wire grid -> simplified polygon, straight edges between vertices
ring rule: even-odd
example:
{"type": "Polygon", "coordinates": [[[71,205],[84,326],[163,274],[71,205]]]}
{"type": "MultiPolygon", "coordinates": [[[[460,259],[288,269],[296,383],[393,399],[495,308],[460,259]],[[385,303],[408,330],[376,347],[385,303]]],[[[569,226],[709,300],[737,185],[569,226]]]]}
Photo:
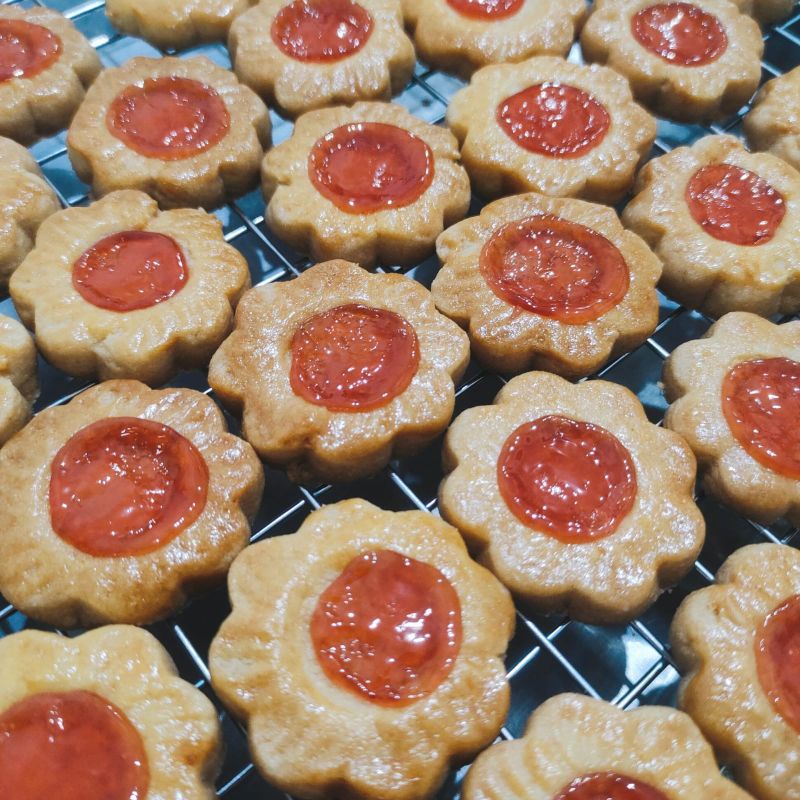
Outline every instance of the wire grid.
{"type": "MultiPolygon", "coordinates": [[[[743,545],[767,541],[800,545],[799,531],[781,522],[767,527],[747,520],[698,492],[697,499],[707,521],[707,541],[694,570],[641,617],[627,626],[593,627],[561,617],[538,617],[517,613],[517,629],[509,647],[506,663],[512,691],[511,709],[500,737],[519,737],[531,712],[549,696],[571,690],[610,701],[623,708],[652,703],[674,705],[679,674],[669,653],[667,631],[676,607],[689,592],[709,584],[725,557],[743,545]]],[[[293,532],[318,505],[356,496],[391,510],[417,509],[437,514],[436,491],[442,476],[439,465],[440,439],[419,456],[393,463],[373,479],[346,486],[300,487],[291,484],[282,473],[268,469],[264,500],[253,527],[253,540],[293,532]]],[[[248,753],[245,731],[229,717],[210,688],[207,661],[209,643],[230,610],[224,585],[196,599],[176,617],[149,627],[171,654],[183,678],[208,695],[219,710],[227,752],[217,785],[219,796],[236,800],[287,798],[258,777],[248,753]]],[[[713,320],[682,308],[660,294],[660,317],[657,329],[643,346],[607,365],[596,376],[625,385],[640,398],[652,423],[660,423],[666,406],[659,384],[663,361],[680,343],[703,336],[713,320]]],[[[215,212],[223,224],[225,238],[247,257],[254,285],[293,278],[311,264],[264,228],[264,202],[258,190],[215,212]]],[[[158,56],[159,52],[141,40],[116,34],[104,14],[104,0],[14,0],[19,7],[46,5],[64,13],[95,46],[105,66],[117,66],[138,55],[158,56]]],[[[464,83],[450,76],[418,65],[410,85],[396,101],[432,124],[442,124],[448,100],[464,83]]],[[[88,204],[88,187],[80,182],[69,165],[64,133],[37,143],[31,150],[64,206],[88,204]]],[[[764,81],[800,65],[800,12],[787,22],[765,32],[764,81]]],[[[744,109],[723,123],[708,126],[682,125],[660,120],[653,157],[713,132],[739,134],[744,109]]],[[[457,389],[456,414],[470,406],[489,404],[505,380],[472,364],[457,389]]],[[[90,384],[67,376],[40,361],[42,392],[35,410],[66,402],[90,384]]],[[[0,636],[38,626],[0,598],[0,636]]],[[[196,389],[213,395],[202,372],[184,372],[168,384],[196,389]]],[[[185,56],[204,54],[225,68],[231,67],[226,49],[218,43],[183,52],[185,56]]],[[[434,256],[405,272],[428,287],[439,265],[434,256]]],[[[441,800],[457,798],[466,766],[451,774],[438,796],[441,800]]],[[[273,137],[276,144],[290,136],[292,124],[272,113],[273,137]]],[[[0,300],[0,313],[16,316],[9,297],[0,300]]],[[[576,43],[569,59],[581,61],[580,48],[576,43]]],[[[470,214],[478,213],[482,203],[474,199],[470,214]]],[[[238,432],[238,422],[226,414],[232,430],[238,432]]]]}

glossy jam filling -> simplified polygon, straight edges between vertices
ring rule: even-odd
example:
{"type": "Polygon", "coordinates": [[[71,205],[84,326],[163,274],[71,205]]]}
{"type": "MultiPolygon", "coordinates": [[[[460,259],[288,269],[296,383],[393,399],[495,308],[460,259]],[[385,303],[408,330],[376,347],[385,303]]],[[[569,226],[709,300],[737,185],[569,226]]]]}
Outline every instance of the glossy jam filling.
{"type": "Polygon", "coordinates": [[[686,188],[686,201],[693,219],[710,235],[719,240],[742,246],[753,246],[767,243],[773,238],[786,213],[786,205],[783,196],[765,180],[753,172],[728,164],[720,163],[702,167],[693,175],[686,188]]]}
{"type": "Polygon", "coordinates": [[[800,363],[786,358],[771,358],[746,361],[735,366],[725,376],[722,387],[722,404],[724,416],[733,435],[749,455],[765,467],[792,479],[800,479],[800,378],[800,363]]]}
{"type": "Polygon", "coordinates": [[[89,691],[35,693],[18,702],[0,714],[0,797],[7,800],[145,800],[148,791],[149,773],[145,749],[140,735],[124,714],[110,702],[89,691]]]}
{"type": "Polygon", "coordinates": [[[373,27],[373,19],[367,10],[352,0],[296,0],[277,12],[271,27],[271,35],[274,42],[283,53],[291,58],[304,62],[325,63],[337,61],[358,52],[369,40],[373,27]]]}
{"type": "Polygon", "coordinates": [[[432,183],[434,174],[434,155],[425,141],[403,129],[390,124],[365,122],[340,126],[317,141],[309,154],[308,171],[311,182],[320,193],[343,211],[354,214],[366,214],[388,209],[407,206],[419,199],[432,183]]]}
{"type": "Polygon", "coordinates": [[[417,371],[420,359],[419,344],[414,328],[402,317],[391,311],[348,303],[310,317],[295,331],[291,344],[290,384],[294,393],[311,403],[336,411],[352,412],[372,410],[386,405],[408,387],[417,371]]]}
{"type": "Polygon", "coordinates": [[[97,557],[116,557],[137,555],[153,551],[167,544],[195,521],[205,508],[209,478],[207,463],[194,444],[171,428],[156,422],[132,417],[112,417],[92,423],[75,433],[55,456],[51,466],[49,501],[52,526],[57,535],[79,550],[97,557]]]}
{"type": "Polygon", "coordinates": [[[0,82],[18,78],[32,78],[39,74],[56,62],[60,56],[63,48],[61,39],[48,28],[17,19],[0,19],[0,82]]]}
{"type": "Polygon", "coordinates": [[[311,635],[314,649],[322,669],[333,682],[371,701],[384,705],[405,705],[432,693],[450,674],[461,645],[462,631],[460,603],[457,593],[446,577],[435,567],[389,550],[364,553],[354,558],[320,596],[311,620],[311,635]]]}
{"type": "Polygon", "coordinates": [[[800,734],[800,595],[795,595],[782,603],[770,613],[764,621],[755,639],[755,652],[758,677],[762,688],[776,712],[796,731],[800,734]]]}
{"type": "Polygon", "coordinates": [[[583,776],[578,778],[562,790],[553,800],[669,800],[664,793],[643,781],[621,774],[613,772],[606,772],[583,776]]]}
{"type": "Polygon", "coordinates": [[[576,87],[559,83],[544,83],[532,86],[504,100],[497,108],[496,117],[499,125],[514,142],[530,152],[557,158],[576,158],[588,153],[602,142],[609,130],[611,119],[607,109],[591,95],[576,87]]]}
{"type": "Polygon", "coordinates": [[[193,79],[173,76],[147,78],[142,85],[131,85],[124,89],[112,102],[107,113],[106,122],[108,130],[131,149],[143,156],[167,161],[186,159],[209,150],[224,138],[230,128],[230,115],[224,101],[213,88],[193,79]]]}
{"type": "Polygon", "coordinates": [[[448,5],[460,14],[466,17],[479,20],[490,21],[505,19],[514,15],[522,8],[525,0],[447,0],[448,5]]]}
{"type": "Polygon", "coordinates": [[[604,236],[583,225],[552,215],[540,215],[509,223],[498,229],[481,249],[480,262],[481,273],[494,293],[508,303],[531,312],[569,324],[582,324],[596,319],[616,306],[627,293],[630,278],[627,265],[620,251],[604,236]]]}
{"type": "Polygon", "coordinates": [[[500,493],[511,512],[524,524],[566,543],[583,543],[597,540],[613,534],[634,505],[637,489],[636,469],[629,452],[615,436],[600,426],[557,415],[549,415],[521,425],[507,439],[498,458],[497,477],[500,493]]]}
{"type": "Polygon", "coordinates": [[[632,32],[637,41],[645,48],[669,63],[686,67],[700,66],[714,62],[725,53],[728,45],[728,39],[724,27],[716,16],[691,3],[683,2],[655,4],[641,10],[633,16],[631,23],[632,32]]]}
{"type": "Polygon", "coordinates": [[[158,233],[142,231],[124,231],[105,237],[83,253],[72,267],[72,285],[86,301],[97,307],[118,312],[127,312],[150,307],[170,298],[182,289],[188,279],[188,271],[184,255],[180,247],[171,237],[158,233]]]}

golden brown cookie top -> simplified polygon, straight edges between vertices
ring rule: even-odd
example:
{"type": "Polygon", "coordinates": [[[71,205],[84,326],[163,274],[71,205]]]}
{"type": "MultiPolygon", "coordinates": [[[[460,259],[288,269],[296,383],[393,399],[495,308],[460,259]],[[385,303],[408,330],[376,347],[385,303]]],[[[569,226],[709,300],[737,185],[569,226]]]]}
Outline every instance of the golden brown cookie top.
{"type": "Polygon", "coordinates": [[[3,536],[0,545],[0,591],[15,606],[33,618],[63,627],[88,626],[115,620],[144,625],[177,609],[189,593],[222,577],[231,561],[249,540],[249,522],[260,501],[264,471],[249,445],[227,432],[222,413],[207,395],[188,389],[152,390],[136,381],[108,381],[82,393],[66,405],[46,409],[0,451],[0,494],[3,498],[3,536]]]}
{"type": "Polygon", "coordinates": [[[0,446],[4,443],[30,419],[32,404],[38,394],[37,365],[37,354],[32,338],[18,321],[5,315],[0,315],[0,446]]]}
{"type": "Polygon", "coordinates": [[[795,0],[733,0],[736,6],[743,12],[752,16],[763,25],[771,24],[784,19],[790,15],[796,4],[795,0]]]}
{"type": "Polygon", "coordinates": [[[696,800],[699,796],[709,800],[748,800],[749,795],[721,776],[710,747],[687,715],[670,708],[654,706],[623,711],[608,703],[575,694],[562,694],[549,699],[534,712],[521,739],[492,746],[479,757],[469,771],[464,785],[463,800],[585,800],[602,797],[634,797],[652,800],[696,800]]]}
{"type": "Polygon", "coordinates": [[[363,500],[348,500],[315,511],[294,535],[276,537],[249,547],[234,563],[228,582],[233,610],[210,647],[210,666],[214,688],[233,713],[246,721],[255,763],[268,780],[286,791],[328,797],[335,789],[356,797],[406,800],[429,797],[442,782],[450,765],[470,757],[496,737],[508,707],[508,689],[502,659],[515,622],[511,598],[494,578],[471,560],[457,531],[430,513],[414,511],[398,513],[383,511],[363,500]],[[401,633],[410,623],[418,628],[423,608],[426,647],[418,653],[420,636],[412,640],[401,633]],[[376,586],[382,598],[394,597],[392,604],[375,603],[376,586]],[[371,624],[378,614],[392,629],[371,624]],[[354,637],[336,621],[345,616],[354,637]]]}
{"type": "Polygon", "coordinates": [[[386,464],[394,448],[409,440],[433,438],[447,426],[454,404],[454,382],[464,370],[469,356],[468,338],[455,324],[437,312],[429,292],[417,282],[398,274],[370,274],[352,263],[335,261],[316,265],[292,281],[262,285],[245,294],[237,310],[235,330],[212,359],[208,380],[223,402],[243,412],[243,434],[266,460],[288,467],[291,477],[300,480],[345,480],[376,471],[386,464]]]}
{"type": "Polygon", "coordinates": [[[681,605],[671,627],[672,650],[686,677],[682,686],[681,703],[746,788],[762,800],[780,800],[800,794],[800,774],[795,767],[800,755],[800,706],[798,702],[798,632],[800,628],[800,553],[792,547],[776,544],[744,546],[728,558],[716,576],[716,585],[694,592],[681,605]]]}
{"type": "Polygon", "coordinates": [[[581,620],[596,623],[620,622],[637,616],[652,603],[661,589],[678,581],[690,569],[703,543],[705,525],[692,497],[696,462],[682,438],[649,422],[638,399],[624,387],[601,380],[574,385],[550,373],[534,372],[513,378],[499,393],[494,405],[465,410],[448,430],[444,447],[445,478],[439,492],[441,516],[459,528],[476,554],[522,602],[542,612],[564,613],[581,620]],[[575,484],[588,487],[583,493],[574,491],[575,484]]]}
{"type": "Polygon", "coordinates": [[[581,377],[597,370],[614,353],[632,349],[652,332],[657,322],[658,304],[655,286],[662,270],[659,261],[639,237],[623,229],[613,209],[578,200],[553,198],[531,193],[498,200],[483,208],[480,215],[463,221],[446,230],[437,240],[437,250],[442,266],[431,288],[438,309],[467,329],[477,357],[500,372],[518,372],[534,368],[545,368],[566,376],[581,377]]]}

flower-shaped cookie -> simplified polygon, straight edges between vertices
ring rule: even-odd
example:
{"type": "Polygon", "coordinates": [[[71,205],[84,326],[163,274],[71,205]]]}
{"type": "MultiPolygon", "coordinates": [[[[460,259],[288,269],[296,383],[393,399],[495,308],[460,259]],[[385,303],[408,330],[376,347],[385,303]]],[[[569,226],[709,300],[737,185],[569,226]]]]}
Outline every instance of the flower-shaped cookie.
{"type": "Polygon", "coordinates": [[[663,379],[667,398],[672,402],[665,418],[665,424],[683,436],[694,451],[704,476],[704,486],[708,492],[748,517],[767,522],[783,517],[800,525],[800,321],[778,326],[751,314],[740,312],[726,315],[711,328],[704,339],[685,343],[675,350],[665,364],[663,379]]]}
{"type": "Polygon", "coordinates": [[[108,800],[209,800],[216,797],[213,785],[221,759],[221,737],[215,708],[204,694],[180,678],[167,652],[149,632],[133,627],[116,624],[71,638],[51,633],[30,630],[0,638],[0,795],[8,800],[33,800],[45,798],[101,798],[108,800]]]}
{"type": "Polygon", "coordinates": [[[38,394],[37,367],[36,349],[32,339],[22,325],[14,319],[0,314],[0,445],[4,444],[12,435],[21,429],[30,418],[32,404],[38,394]]]}
{"type": "Polygon", "coordinates": [[[477,69],[493,63],[516,62],[538,55],[566,55],[587,12],[585,0],[403,0],[406,22],[414,32],[415,44],[420,58],[435,68],[455,73],[467,78],[477,69]]]}
{"type": "Polygon", "coordinates": [[[800,310],[800,173],[771,154],[749,153],[737,138],[730,136],[707,136],[690,147],[678,148],[648,163],[638,175],[634,198],[622,214],[625,224],[645,239],[664,263],[660,289],[683,304],[717,317],[737,309],[768,316],[778,313],[793,313],[800,310]]]}
{"type": "Polygon", "coordinates": [[[751,15],[763,25],[768,25],[784,19],[790,15],[796,4],[796,0],[732,0],[735,4],[743,13],[751,15]]]}
{"type": "Polygon", "coordinates": [[[658,318],[658,301],[655,286],[661,271],[660,263],[639,236],[624,230],[613,209],[578,200],[550,198],[533,193],[499,200],[485,207],[479,216],[465,220],[448,229],[437,241],[437,252],[443,265],[431,288],[438,309],[468,329],[474,354],[493,371],[520,372],[537,367],[575,378],[593,373],[611,357],[627,352],[642,343],[655,328],[658,318]]]}
{"type": "Polygon", "coordinates": [[[502,658],[514,627],[514,609],[506,590],[487,572],[471,560],[457,531],[430,513],[384,511],[362,500],[348,500],[314,511],[296,534],[274,538],[247,548],[233,564],[228,582],[233,611],[211,644],[209,663],[214,689],[231,711],[246,721],[254,763],[271,783],[299,798],[343,797],[382,800],[420,800],[434,793],[451,765],[468,760],[496,737],[508,709],[509,693],[502,658]]]}
{"type": "Polygon", "coordinates": [[[92,185],[94,195],[101,196],[118,189],[141,189],[155,198],[162,207],[193,206],[214,207],[255,187],[263,148],[270,144],[270,122],[266,107],[251,89],[241,85],[233,74],[203,56],[186,59],[137,57],[120,67],[104,71],[91,88],[71,124],[67,140],[70,159],[81,180],[92,185]]]}
{"type": "Polygon", "coordinates": [[[177,609],[191,592],[222,577],[238,552],[247,544],[250,532],[249,521],[257,511],[263,485],[263,470],[250,445],[227,432],[221,411],[207,395],[188,389],[151,390],[136,381],[108,381],[84,392],[69,403],[42,411],[0,451],[0,594],[27,615],[60,627],[89,626],[111,621],[146,624],[177,609]]]}
{"type": "Polygon", "coordinates": [[[720,775],[712,750],[690,718],[672,708],[646,707],[623,711],[608,703],[575,694],[561,694],[540,705],[530,718],[523,739],[493,745],[479,757],[468,773],[461,796],[467,800],[638,800],[750,800],[748,794],[720,775]]]}
{"type": "Polygon", "coordinates": [[[791,71],[766,83],[757,96],[753,107],[744,119],[743,126],[749,142],[754,149],[769,151],[800,170],[800,66],[791,71]]]}
{"type": "Polygon", "coordinates": [[[738,549],[720,568],[715,585],[692,593],[682,604],[673,620],[671,635],[673,656],[686,675],[681,687],[680,705],[692,716],[725,763],[730,765],[739,781],[760,800],[796,800],[800,795],[800,645],[800,552],[789,546],[763,543],[738,549]]]}
{"type": "Polygon", "coordinates": [[[450,421],[454,404],[454,383],[462,374],[470,357],[467,337],[457,325],[438,313],[429,292],[415,280],[396,274],[373,275],[348,262],[334,261],[316,265],[292,281],[261,286],[246,293],[237,309],[235,331],[212,358],[208,381],[224,403],[243,412],[243,434],[264,459],[287,470],[295,481],[347,481],[375,473],[393,457],[414,453],[442,432],[450,421]]]}
{"type": "Polygon", "coordinates": [[[723,118],[735,112],[748,101],[758,86],[761,75],[761,57],[764,47],[758,23],[738,10],[730,0],[693,0],[689,2],[655,2],[651,0],[596,0],[593,11],[581,34],[581,46],[586,59],[606,64],[628,78],[636,98],[660,114],[680,120],[689,121],[723,118]]]}
{"type": "Polygon", "coordinates": [[[656,134],[656,121],[634,102],[627,80],[606,67],[576,65],[559,58],[542,56],[516,64],[494,65],[478,70],[470,84],[455,95],[447,111],[447,123],[462,144],[462,159],[475,190],[487,197],[533,190],[551,196],[571,196],[608,203],[619,201],[631,187],[636,169],[650,150],[656,134]]]}
{"type": "Polygon", "coordinates": [[[0,9],[0,134],[27,144],[41,136],[55,133],[67,126],[84,97],[85,91],[101,71],[101,64],[96,52],[74,25],[58,12],[42,7],[24,8],[20,6],[3,4],[0,9]]]}
{"type": "Polygon", "coordinates": [[[126,34],[143,38],[162,50],[171,49],[181,50],[200,43],[226,40],[232,21],[253,5],[258,0],[107,0],[105,8],[109,19],[115,28],[126,34]]]}
{"type": "Polygon", "coordinates": [[[317,261],[342,257],[368,268],[378,263],[411,266],[432,254],[436,236],[466,214],[470,199],[469,179],[460,164],[457,140],[446,130],[419,120],[399,105],[365,101],[350,108],[339,107],[308,112],[297,120],[291,138],[274,148],[265,156],[262,167],[262,186],[268,204],[266,220],[270,228],[294,248],[310,254],[317,261]]]}
{"type": "Polygon", "coordinates": [[[295,117],[307,111],[336,104],[351,104],[359,100],[387,100],[406,86],[413,72],[415,57],[413,45],[403,30],[400,0],[263,0],[259,4],[238,19],[231,28],[229,44],[235,70],[240,79],[288,116],[295,117]]]}
{"type": "Polygon", "coordinates": [[[653,602],[662,589],[675,583],[690,569],[704,541],[704,519],[692,499],[696,462],[683,439],[650,423],[636,397],[624,387],[600,380],[574,385],[550,373],[533,372],[512,379],[497,396],[494,405],[467,409],[448,430],[443,451],[446,476],[439,489],[439,507],[443,517],[461,531],[471,549],[521,601],[540,613],[567,613],[573,618],[592,623],[622,622],[639,615],[653,602]]]}
{"type": "Polygon", "coordinates": [[[243,256],[224,240],[219,219],[199,209],[181,209],[159,212],[156,202],[143,192],[127,190],[113,193],[87,207],[69,208],[54,215],[41,227],[36,246],[13,276],[10,292],[21,319],[35,332],[37,345],[50,362],[68,374],[83,377],[134,378],[157,386],[180,370],[205,366],[233,325],[233,308],[250,281],[248,266],[243,256]]]}

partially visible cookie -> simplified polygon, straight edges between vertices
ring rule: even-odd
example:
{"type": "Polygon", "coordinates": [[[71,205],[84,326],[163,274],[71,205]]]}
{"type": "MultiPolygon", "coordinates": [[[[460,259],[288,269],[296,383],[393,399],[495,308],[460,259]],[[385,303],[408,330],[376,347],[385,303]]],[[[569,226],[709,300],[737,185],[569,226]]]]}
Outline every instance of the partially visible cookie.
{"type": "Polygon", "coordinates": [[[292,281],[265,285],[247,292],[237,309],[235,331],[212,358],[208,381],[225,405],[243,413],[243,434],[265,460],[287,469],[293,481],[350,481],[377,472],[393,457],[414,453],[441,433],[450,421],[454,405],[454,383],[462,374],[470,357],[467,337],[457,325],[438,313],[429,292],[415,280],[396,274],[371,274],[349,262],[333,261],[314,266],[292,281]]]}
{"type": "Polygon", "coordinates": [[[474,74],[469,86],[459,91],[453,98],[447,112],[447,123],[462,144],[461,156],[475,191],[487,198],[530,190],[553,196],[570,196],[612,204],[623,197],[632,185],[637,167],[649,153],[656,134],[656,120],[634,102],[627,80],[606,67],[577,65],[555,57],[536,57],[518,64],[491,65],[474,74]]]}
{"type": "Polygon", "coordinates": [[[601,380],[574,385],[550,373],[534,372],[513,378],[499,393],[493,405],[467,409],[455,420],[446,434],[443,456],[446,475],[439,490],[439,508],[444,519],[457,527],[480,562],[489,567],[522,603],[542,613],[566,613],[579,620],[600,625],[627,621],[641,614],[664,589],[676,583],[691,568],[704,542],[704,520],[693,500],[695,461],[683,438],[650,423],[636,397],[624,387],[601,380]]]}
{"type": "Polygon", "coordinates": [[[17,5],[2,4],[0,9],[0,135],[28,144],[40,137],[58,132],[67,126],[83,99],[85,91],[101,70],[101,63],[93,47],[69,20],[54,10],[38,6],[27,8],[17,5]]]}
{"type": "Polygon", "coordinates": [[[30,418],[32,405],[38,394],[37,365],[36,349],[30,336],[21,324],[12,318],[0,314],[0,445],[4,444],[12,435],[21,429],[30,418]]]}
{"type": "Polygon", "coordinates": [[[535,193],[501,199],[483,208],[480,215],[463,221],[446,230],[437,240],[437,252],[443,265],[430,288],[438,308],[468,330],[474,354],[490,369],[501,372],[520,372],[531,369],[545,369],[569,377],[582,377],[599,369],[607,360],[637,347],[652,333],[658,321],[658,299],[655,289],[661,270],[659,261],[639,237],[623,228],[613,209],[572,199],[549,198],[535,193]]]}
{"type": "Polygon", "coordinates": [[[690,714],[726,764],[731,766],[737,779],[759,800],[794,800],[800,796],[800,685],[800,554],[795,548],[777,544],[763,544],[743,547],[730,556],[717,573],[715,585],[692,593],[686,598],[674,617],[670,633],[673,654],[684,674],[679,699],[681,707],[690,714]]]}
{"type": "Polygon", "coordinates": [[[749,795],[721,776],[710,747],[688,716],[671,708],[648,706],[625,712],[608,703],[575,694],[562,694],[549,699],[535,710],[521,739],[493,745],[476,760],[466,778],[462,795],[465,800],[696,800],[749,800],[749,795]]]}
{"type": "Polygon", "coordinates": [[[359,100],[388,100],[403,89],[411,77],[415,62],[414,47],[403,29],[400,0],[264,0],[238,19],[231,29],[229,46],[235,70],[241,81],[252,88],[286,116],[295,117],[309,110],[340,104],[350,105],[359,100]]]}
{"type": "Polygon", "coordinates": [[[68,208],[54,215],[41,227],[36,246],[13,276],[10,289],[19,316],[34,333],[40,351],[52,364],[70,375],[98,379],[133,378],[158,386],[180,370],[204,367],[233,326],[233,309],[251,280],[245,258],[224,240],[220,220],[199,209],[181,209],[159,212],[157,202],[142,192],[127,190],[112,193],[87,207],[68,208]]]}
{"type": "Polygon", "coordinates": [[[693,0],[689,2],[654,2],[650,0],[597,0],[581,35],[582,50],[588,60],[606,64],[628,78],[636,98],[659,114],[683,121],[722,119],[734,113],[749,100],[760,82],[764,45],[758,24],[739,10],[730,0],[693,0]]]}
{"type": "Polygon", "coordinates": [[[623,212],[623,222],[645,239],[662,260],[664,269],[659,288],[681,303],[716,317],[737,309],[769,316],[780,313],[789,314],[800,311],[800,173],[771,154],[749,153],[735,136],[705,136],[690,147],[681,147],[647,163],[638,176],[634,197],[623,212]]]}
{"type": "Polygon", "coordinates": [[[763,25],[769,25],[787,18],[792,12],[796,5],[796,0],[732,0],[742,12],[752,16],[763,25]]]}
{"type": "Polygon", "coordinates": [[[800,170],[800,66],[766,83],[757,96],[753,107],[743,120],[743,127],[749,143],[755,149],[770,152],[800,170]]]}
{"type": "Polygon", "coordinates": [[[250,88],[241,85],[233,74],[204,57],[181,59],[173,57],[155,58],[137,57],[119,67],[104,71],[91,88],[69,128],[67,143],[70,159],[80,179],[92,186],[93,193],[98,197],[119,189],[138,189],[148,193],[164,208],[185,206],[213,208],[256,187],[263,148],[270,144],[270,122],[266,107],[250,88]]]}
{"type": "Polygon", "coordinates": [[[751,314],[741,312],[726,315],[711,328],[704,339],[685,343],[674,351],[665,364],[663,379],[667,399],[672,403],[666,414],[665,425],[685,438],[696,455],[704,477],[704,487],[709,493],[746,516],[767,523],[784,516],[796,525],[800,524],[800,414],[800,321],[777,325],[751,314]]]}
{"type": "Polygon", "coordinates": [[[368,268],[381,264],[412,266],[432,254],[438,233],[464,216],[471,200],[468,176],[460,164],[458,143],[446,129],[423,122],[395,103],[361,102],[350,108],[339,107],[308,112],[297,120],[291,137],[266,154],[262,167],[262,188],[268,204],[266,221],[272,231],[294,248],[311,256],[316,262],[340,257],[368,268]]]}
{"type": "Polygon", "coordinates": [[[468,78],[477,69],[493,63],[517,62],[538,55],[566,56],[587,12],[586,0],[403,0],[406,21],[413,34],[419,57],[433,68],[440,69],[468,78]]]}

